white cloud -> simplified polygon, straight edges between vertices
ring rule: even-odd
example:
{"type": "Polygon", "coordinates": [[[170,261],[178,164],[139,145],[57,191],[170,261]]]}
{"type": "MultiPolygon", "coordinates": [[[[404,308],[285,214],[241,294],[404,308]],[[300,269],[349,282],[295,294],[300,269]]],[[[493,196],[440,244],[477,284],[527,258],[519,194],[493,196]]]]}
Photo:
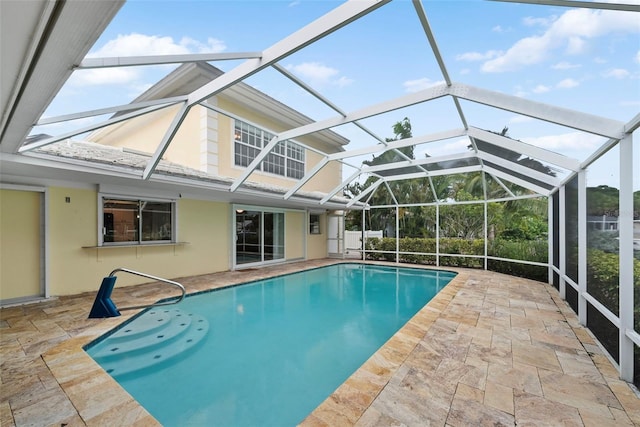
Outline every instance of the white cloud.
{"type": "Polygon", "coordinates": [[[517,115],[509,119],[508,122],[510,124],[522,123],[531,122],[535,120],[531,117],[521,115],[517,115]]]}
{"type": "Polygon", "coordinates": [[[575,151],[592,152],[603,142],[601,137],[594,135],[578,132],[573,132],[564,134],[539,137],[526,138],[522,138],[522,141],[539,147],[559,152],[566,151],[575,151]]]}
{"type": "Polygon", "coordinates": [[[559,82],[556,86],[557,88],[566,89],[573,88],[579,86],[580,83],[574,79],[568,78],[559,82]]]}
{"type": "Polygon", "coordinates": [[[503,54],[503,52],[495,50],[491,50],[484,53],[476,52],[469,52],[457,55],[455,59],[459,61],[471,61],[469,62],[478,61],[484,61],[489,59],[494,58],[503,54]]]}
{"type": "Polygon", "coordinates": [[[639,50],[636,55],[635,58],[635,62],[640,63],[640,50],[639,50]]]}
{"type": "Polygon", "coordinates": [[[339,76],[339,70],[327,66],[318,62],[306,62],[295,65],[287,65],[286,68],[298,75],[308,80],[312,85],[321,86],[332,85],[340,87],[343,87],[353,83],[353,80],[343,76],[339,76]]]}
{"type": "Polygon", "coordinates": [[[577,55],[584,52],[586,49],[586,41],[579,37],[569,37],[566,49],[566,53],[570,55],[577,55]]]}
{"type": "Polygon", "coordinates": [[[582,66],[579,64],[573,64],[567,61],[562,61],[560,62],[555,64],[551,66],[552,69],[563,70],[578,68],[582,66]]]}
{"type": "MultiPolygon", "coordinates": [[[[214,38],[208,38],[206,44],[188,37],[183,37],[179,42],[175,42],[172,37],[165,37],[135,33],[124,35],[119,35],[114,39],[108,41],[100,48],[88,54],[86,58],[99,57],[117,57],[184,54],[195,53],[219,53],[226,49],[224,42],[214,38]]],[[[74,73],[70,80],[70,84],[82,86],[112,84],[121,85],[135,82],[143,77],[143,69],[139,68],[127,67],[129,68],[116,68],[81,70],[74,73]]],[[[145,84],[137,82],[138,85],[145,84]]]]}
{"type": "Polygon", "coordinates": [[[180,41],[179,46],[185,46],[189,51],[185,53],[195,52],[200,53],[218,53],[222,52],[226,50],[226,46],[224,42],[220,40],[211,37],[207,39],[207,43],[202,43],[194,39],[187,37],[183,37],[180,41]]]}
{"type": "Polygon", "coordinates": [[[428,78],[423,78],[419,79],[406,81],[403,84],[406,92],[413,93],[432,87],[443,84],[445,81],[433,81],[428,78]]]}
{"type": "Polygon", "coordinates": [[[223,51],[227,48],[223,42],[214,38],[208,38],[207,42],[203,43],[188,37],[183,37],[179,42],[175,42],[172,37],[166,36],[165,37],[135,33],[124,35],[118,35],[116,39],[112,39],[99,49],[86,56],[89,57],[109,57],[126,56],[149,55],[161,55],[184,54],[199,52],[217,53],[223,51]]]}
{"type": "Polygon", "coordinates": [[[497,72],[514,71],[528,65],[532,65],[541,62],[547,58],[547,53],[550,42],[549,37],[543,36],[541,37],[529,37],[522,39],[517,42],[505,53],[497,57],[486,62],[482,65],[481,70],[485,72],[497,72]]]}
{"type": "Polygon", "coordinates": [[[524,90],[523,86],[517,85],[515,88],[514,96],[521,97],[526,97],[528,94],[528,92],[524,90]]]}
{"type": "Polygon", "coordinates": [[[543,85],[537,85],[536,87],[532,89],[532,92],[535,93],[544,93],[549,92],[551,88],[547,86],[543,85]]]}
{"type": "Polygon", "coordinates": [[[495,25],[491,30],[493,32],[499,33],[503,33],[511,31],[511,29],[510,28],[506,28],[506,29],[499,25],[495,25]]]}
{"type": "Polygon", "coordinates": [[[529,26],[542,26],[546,27],[550,25],[557,19],[557,15],[551,15],[553,16],[547,18],[543,18],[525,17],[522,21],[524,25],[529,26]]]}
{"type": "MultiPolygon", "coordinates": [[[[550,17],[548,26],[544,33],[523,38],[519,40],[503,54],[484,63],[481,69],[486,72],[504,72],[517,70],[527,66],[539,63],[549,58],[552,51],[564,48],[567,54],[576,54],[584,52],[587,46],[587,41],[610,33],[637,33],[639,29],[635,15],[631,13],[620,13],[616,11],[604,10],[572,9],[557,17],[550,17]]],[[[536,18],[524,21],[528,23],[541,25],[545,23],[536,18]]]]}
{"type": "Polygon", "coordinates": [[[136,80],[140,74],[140,70],[132,68],[110,68],[108,69],[97,69],[79,70],[73,73],[69,81],[71,85],[80,86],[87,86],[111,84],[116,85],[128,84],[136,80]]]}
{"type": "Polygon", "coordinates": [[[612,69],[608,70],[604,73],[604,77],[609,78],[623,79],[628,78],[631,74],[628,70],[624,69],[618,69],[612,69]]]}
{"type": "Polygon", "coordinates": [[[470,69],[466,68],[461,70],[460,70],[459,74],[462,75],[466,75],[471,73],[470,69]]]}
{"type": "Polygon", "coordinates": [[[423,158],[427,154],[433,155],[436,151],[438,156],[442,156],[451,154],[466,153],[469,151],[468,147],[471,143],[468,138],[463,138],[443,144],[434,149],[431,146],[431,152],[429,149],[416,153],[416,158],[423,158]]]}

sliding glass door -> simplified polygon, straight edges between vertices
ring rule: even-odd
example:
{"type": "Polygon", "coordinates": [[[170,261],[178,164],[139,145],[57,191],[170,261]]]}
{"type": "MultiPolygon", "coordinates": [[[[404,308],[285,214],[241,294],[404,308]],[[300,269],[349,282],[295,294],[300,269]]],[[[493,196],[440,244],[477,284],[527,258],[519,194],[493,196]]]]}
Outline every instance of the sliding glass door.
{"type": "Polygon", "coordinates": [[[271,211],[235,209],[235,222],[236,238],[235,265],[261,263],[285,258],[284,257],[284,213],[271,211]]]}

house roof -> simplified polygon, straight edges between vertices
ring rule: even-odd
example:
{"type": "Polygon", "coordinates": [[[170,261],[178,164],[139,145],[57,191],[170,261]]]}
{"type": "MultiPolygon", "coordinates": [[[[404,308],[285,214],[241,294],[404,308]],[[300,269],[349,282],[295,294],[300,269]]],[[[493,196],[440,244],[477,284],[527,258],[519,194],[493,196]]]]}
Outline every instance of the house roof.
{"type": "MultiPolygon", "coordinates": [[[[152,157],[147,159],[143,172],[133,174],[145,182],[161,172],[162,157],[190,107],[203,103],[210,97],[231,94],[255,103],[259,108],[274,107],[285,113],[289,129],[279,133],[239,178],[235,179],[227,188],[232,193],[241,191],[252,172],[278,141],[319,133],[330,135],[331,129],[348,124],[357,126],[371,137],[371,146],[327,154],[317,168],[307,172],[299,184],[281,196],[285,201],[297,196],[302,186],[324,166],[332,162],[346,162],[359,156],[399,150],[404,147],[463,137],[468,139],[471,150],[456,154],[438,155],[418,160],[399,157],[392,165],[354,166],[354,173],[320,201],[321,206],[353,182],[368,177],[376,178],[376,187],[386,187],[389,182],[457,173],[478,174],[503,186],[506,181],[536,195],[547,196],[602,156],[619,141],[631,135],[640,125],[640,113],[631,119],[614,119],[585,113],[452,80],[436,40],[435,33],[420,0],[412,3],[430,49],[442,75],[443,82],[425,89],[350,111],[344,111],[280,64],[283,59],[358,21],[372,12],[383,8],[389,1],[351,1],[343,4],[259,52],[244,55],[244,61],[222,74],[214,67],[202,65],[201,61],[233,58],[242,59],[242,54],[169,55],[165,57],[100,58],[82,59],[120,7],[121,2],[51,2],[36,0],[16,6],[13,2],[2,2],[3,80],[11,90],[4,92],[1,100],[3,104],[0,152],[4,153],[2,160],[27,165],[27,154],[51,144],[150,112],[167,105],[179,105],[180,110],[152,157]],[[69,115],[58,120],[66,120],[117,113],[107,120],[37,141],[25,139],[29,132],[53,97],[75,69],[98,66],[118,67],[154,63],[185,63],[131,104],[69,115]],[[481,105],[531,118],[542,124],[557,125],[604,138],[604,142],[585,160],[580,160],[484,130],[487,126],[472,121],[466,111],[470,104],[481,105]],[[364,125],[364,120],[409,106],[443,101],[455,106],[460,127],[390,142],[382,139],[364,125]],[[267,69],[274,69],[337,113],[334,117],[313,121],[245,84],[246,79],[267,69]],[[560,174],[553,176],[523,161],[528,158],[560,174]],[[172,91],[180,76],[191,76],[181,91],[172,91]],[[9,39],[14,43],[15,49],[4,49],[9,39]],[[3,25],[7,22],[15,22],[21,25],[3,25]],[[9,62],[18,66],[6,67],[9,62]]],[[[640,5],[617,3],[583,2],[562,0],[504,1],[510,3],[533,3],[550,6],[640,12],[640,5]]],[[[351,202],[367,201],[365,193],[351,202]]]]}
{"type": "MultiPolygon", "coordinates": [[[[182,64],[131,102],[133,104],[187,95],[224,74],[222,70],[202,61],[182,64]]],[[[312,119],[264,93],[246,84],[241,82],[220,93],[218,96],[227,98],[249,110],[268,117],[270,121],[275,121],[287,128],[293,128],[313,123],[312,119]]],[[[313,135],[336,150],[342,151],[344,145],[348,144],[348,139],[330,130],[325,130],[313,135]]],[[[119,112],[114,115],[118,116],[124,113],[119,112]]]]}

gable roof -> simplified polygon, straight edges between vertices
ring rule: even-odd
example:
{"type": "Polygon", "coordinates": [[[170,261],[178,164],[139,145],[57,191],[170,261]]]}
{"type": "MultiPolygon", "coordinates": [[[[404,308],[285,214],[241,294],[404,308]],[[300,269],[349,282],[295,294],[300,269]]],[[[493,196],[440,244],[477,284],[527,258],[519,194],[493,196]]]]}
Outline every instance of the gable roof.
{"type": "MultiPolygon", "coordinates": [[[[224,74],[220,69],[202,61],[182,64],[131,102],[132,104],[143,102],[188,95],[224,74]]],[[[294,128],[312,123],[312,119],[245,83],[241,82],[218,94],[219,97],[224,97],[236,103],[240,104],[245,108],[267,117],[271,120],[279,122],[284,128],[294,128]]],[[[323,142],[339,150],[348,143],[348,139],[330,130],[325,130],[314,135],[323,142]]]]}

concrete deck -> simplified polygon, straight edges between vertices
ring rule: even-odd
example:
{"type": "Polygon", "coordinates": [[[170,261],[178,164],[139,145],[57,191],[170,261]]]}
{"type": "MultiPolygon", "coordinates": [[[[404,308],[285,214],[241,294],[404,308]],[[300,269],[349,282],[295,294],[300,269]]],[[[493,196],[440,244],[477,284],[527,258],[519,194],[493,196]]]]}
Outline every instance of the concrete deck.
{"type": "MultiPolygon", "coordinates": [[[[459,275],[301,423],[307,426],[373,425],[458,426],[480,425],[611,426],[640,425],[640,400],[628,384],[618,379],[617,372],[586,329],[580,326],[576,316],[551,286],[542,283],[490,272],[450,268],[459,275]]],[[[86,319],[96,293],[92,292],[39,303],[0,309],[0,426],[87,425],[158,425],[157,421],[129,395],[82,350],[82,346],[129,318],[133,311],[113,319],[86,319]]],[[[336,260],[317,260],[243,271],[229,272],[179,279],[190,293],[330,264],[336,260]]],[[[151,284],[115,289],[113,299],[119,305],[150,303],[160,298],[161,289],[151,284]]]]}

